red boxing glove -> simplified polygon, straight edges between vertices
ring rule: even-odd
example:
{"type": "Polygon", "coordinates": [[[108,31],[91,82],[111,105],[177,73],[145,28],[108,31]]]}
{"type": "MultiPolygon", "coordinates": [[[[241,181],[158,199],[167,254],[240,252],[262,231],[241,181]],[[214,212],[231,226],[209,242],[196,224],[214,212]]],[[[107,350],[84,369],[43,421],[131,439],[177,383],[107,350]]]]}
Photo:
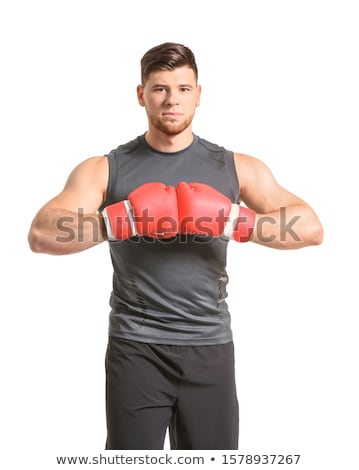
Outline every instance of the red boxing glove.
{"type": "Polygon", "coordinates": [[[124,240],[136,235],[143,236],[148,236],[154,238],[168,238],[173,237],[177,234],[178,222],[178,213],[176,193],[173,186],[166,186],[162,183],[158,182],[151,182],[144,184],[133,191],[129,194],[128,199],[108,206],[104,209],[102,213],[105,223],[109,240],[113,239],[124,240]]]}
{"type": "Polygon", "coordinates": [[[222,235],[227,238],[242,242],[250,241],[254,228],[256,214],[252,210],[236,204],[232,204],[231,200],[211,186],[200,183],[190,183],[180,182],[176,188],[178,203],[178,214],[181,234],[193,234],[218,237],[222,235]]]}
{"type": "Polygon", "coordinates": [[[219,237],[224,231],[228,216],[231,210],[232,203],[228,198],[209,185],[198,183],[190,183],[180,182],[176,189],[178,202],[179,230],[182,234],[193,234],[219,237]]]}

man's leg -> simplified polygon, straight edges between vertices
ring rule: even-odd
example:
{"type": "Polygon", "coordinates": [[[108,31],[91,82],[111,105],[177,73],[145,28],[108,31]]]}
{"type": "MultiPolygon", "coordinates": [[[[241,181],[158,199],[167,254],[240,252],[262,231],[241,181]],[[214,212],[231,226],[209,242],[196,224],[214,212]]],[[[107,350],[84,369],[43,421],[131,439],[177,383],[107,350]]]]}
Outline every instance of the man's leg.
{"type": "Polygon", "coordinates": [[[163,449],[166,430],[172,415],[172,408],[176,398],[177,388],[170,382],[173,378],[171,370],[173,359],[174,365],[180,356],[172,354],[170,349],[163,351],[163,347],[139,342],[125,341],[118,338],[110,337],[106,357],[106,388],[107,436],[106,449],[136,449],[140,450],[163,449]]]}
{"type": "Polygon", "coordinates": [[[183,347],[183,369],[184,373],[182,386],[179,390],[177,408],[170,425],[170,440],[172,449],[195,449],[199,450],[212,449],[238,449],[238,440],[239,418],[235,380],[234,353],[233,342],[224,345],[183,347]]]}

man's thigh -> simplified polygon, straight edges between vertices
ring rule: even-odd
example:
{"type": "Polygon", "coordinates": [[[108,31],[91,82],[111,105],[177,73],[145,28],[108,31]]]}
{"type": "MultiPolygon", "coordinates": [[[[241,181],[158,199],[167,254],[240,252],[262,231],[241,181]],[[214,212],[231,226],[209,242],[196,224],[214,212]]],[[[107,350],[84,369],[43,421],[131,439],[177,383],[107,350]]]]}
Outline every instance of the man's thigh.
{"type": "Polygon", "coordinates": [[[176,399],[176,379],[171,371],[171,361],[177,362],[177,356],[168,351],[149,344],[122,340],[118,338],[110,337],[106,357],[106,398],[107,436],[106,449],[163,449],[166,430],[172,415],[173,406],[176,399]]]}
{"type": "Polygon", "coordinates": [[[179,393],[177,407],[170,426],[171,449],[238,449],[239,415],[235,379],[234,354],[233,342],[223,345],[192,347],[187,348],[183,361],[184,381],[179,393]]]}

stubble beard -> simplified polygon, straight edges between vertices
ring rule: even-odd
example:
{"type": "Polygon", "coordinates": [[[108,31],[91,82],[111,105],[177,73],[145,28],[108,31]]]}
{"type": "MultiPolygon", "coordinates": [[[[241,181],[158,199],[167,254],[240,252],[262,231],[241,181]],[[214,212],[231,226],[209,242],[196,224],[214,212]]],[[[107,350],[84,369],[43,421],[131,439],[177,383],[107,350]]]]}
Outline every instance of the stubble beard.
{"type": "Polygon", "coordinates": [[[177,135],[181,133],[185,130],[191,125],[193,119],[193,115],[183,121],[179,123],[172,121],[164,122],[159,118],[151,116],[150,121],[153,126],[158,130],[169,136],[173,136],[177,135]]]}

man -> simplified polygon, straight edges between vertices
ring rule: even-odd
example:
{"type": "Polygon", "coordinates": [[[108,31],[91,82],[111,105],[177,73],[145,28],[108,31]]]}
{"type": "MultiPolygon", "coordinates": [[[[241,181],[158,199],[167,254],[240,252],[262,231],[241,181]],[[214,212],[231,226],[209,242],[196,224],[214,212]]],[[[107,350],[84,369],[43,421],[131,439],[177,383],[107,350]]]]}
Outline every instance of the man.
{"type": "Polygon", "coordinates": [[[278,185],[267,166],[256,158],[228,151],[193,134],[192,121],[201,96],[195,57],[187,47],[173,43],[165,43],[150,49],[141,60],[142,83],[137,88],[138,103],[145,108],[148,118],[148,129],[145,134],[101,157],[90,158],[73,169],[62,192],[42,207],[34,219],[28,236],[32,251],[59,255],[80,252],[108,239],[114,269],[108,346],[106,358],[107,449],[162,449],[168,426],[171,449],[238,449],[238,407],[235,384],[234,355],[230,318],[226,302],[226,253],[228,242],[252,242],[279,249],[294,249],[322,243],[322,227],[315,213],[307,203],[278,185]],[[283,228],[283,217],[287,223],[283,228]]]}

